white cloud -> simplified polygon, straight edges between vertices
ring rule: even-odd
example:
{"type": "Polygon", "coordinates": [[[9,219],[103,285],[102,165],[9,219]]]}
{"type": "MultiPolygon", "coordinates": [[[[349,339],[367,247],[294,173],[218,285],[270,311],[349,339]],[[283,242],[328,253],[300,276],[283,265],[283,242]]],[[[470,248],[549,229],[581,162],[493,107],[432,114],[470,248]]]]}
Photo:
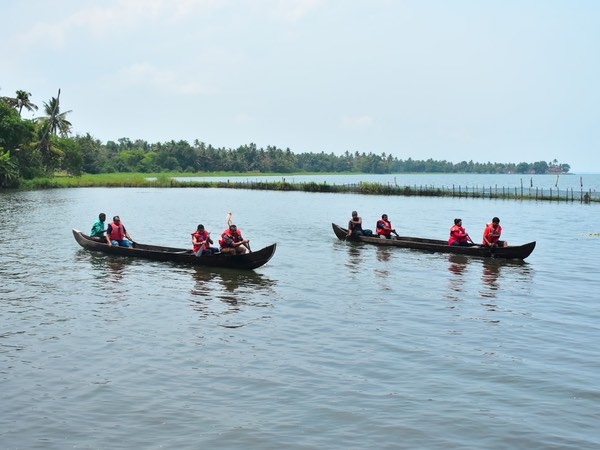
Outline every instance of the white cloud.
{"type": "Polygon", "coordinates": [[[120,72],[118,76],[122,82],[133,85],[141,85],[150,86],[166,93],[172,93],[182,95],[212,95],[216,93],[216,89],[208,86],[196,80],[188,80],[183,78],[173,71],[160,69],[148,63],[138,63],[124,69],[120,72]]]}
{"type": "Polygon", "coordinates": [[[191,15],[202,14],[218,8],[224,5],[227,0],[119,0],[110,4],[96,5],[85,7],[86,3],[77,4],[79,9],[58,22],[52,23],[40,22],[33,25],[32,29],[15,37],[16,41],[29,45],[39,42],[50,43],[55,46],[62,46],[67,39],[67,35],[78,30],[84,30],[96,35],[104,36],[119,30],[126,34],[134,30],[139,24],[146,26],[151,19],[156,19],[162,22],[172,23],[191,15]]]}
{"type": "Polygon", "coordinates": [[[369,128],[374,124],[374,120],[371,116],[365,115],[360,115],[358,116],[345,116],[340,120],[342,128],[351,129],[365,129],[369,128]]]}
{"type": "Polygon", "coordinates": [[[295,22],[301,19],[319,6],[322,0],[278,0],[275,6],[273,13],[274,16],[279,19],[288,22],[295,22]]]}

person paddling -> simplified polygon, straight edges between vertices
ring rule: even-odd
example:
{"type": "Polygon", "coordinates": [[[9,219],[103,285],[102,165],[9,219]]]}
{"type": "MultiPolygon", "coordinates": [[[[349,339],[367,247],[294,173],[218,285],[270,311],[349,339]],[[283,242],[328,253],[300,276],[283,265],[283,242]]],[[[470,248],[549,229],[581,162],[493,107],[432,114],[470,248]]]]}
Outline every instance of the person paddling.
{"type": "Polygon", "coordinates": [[[464,227],[462,227],[462,219],[458,218],[454,218],[454,225],[450,229],[450,236],[448,241],[448,245],[459,246],[468,246],[470,241],[472,242],[464,227]]]}
{"type": "Polygon", "coordinates": [[[371,236],[373,232],[369,229],[362,229],[362,218],[359,216],[357,211],[352,211],[352,216],[348,224],[348,232],[347,237],[354,237],[363,235],[366,236],[371,236]]]}
{"type": "Polygon", "coordinates": [[[193,251],[196,256],[200,256],[211,255],[218,252],[218,248],[209,246],[214,243],[210,236],[210,232],[206,231],[203,224],[198,224],[196,231],[192,235],[192,239],[193,251]]]}
{"type": "Polygon", "coordinates": [[[388,219],[387,214],[383,214],[376,224],[376,232],[379,237],[383,237],[387,239],[391,239],[391,234],[393,233],[397,235],[396,230],[392,226],[391,222],[388,219]]]}
{"type": "Polygon", "coordinates": [[[113,222],[110,223],[107,228],[107,236],[109,239],[109,245],[119,246],[128,248],[132,246],[133,239],[132,239],[122,223],[119,216],[113,216],[113,222]]]}
{"type": "Polygon", "coordinates": [[[222,233],[221,238],[219,242],[221,248],[221,252],[224,253],[234,254],[234,255],[246,253],[247,247],[249,251],[249,240],[247,240],[242,237],[241,230],[238,230],[236,224],[230,224],[228,228],[222,233]]]}
{"type": "Polygon", "coordinates": [[[105,234],[107,230],[103,227],[106,219],[106,213],[100,213],[98,218],[93,224],[91,229],[90,236],[93,240],[104,243],[110,243],[108,238],[105,234]]]}
{"type": "Polygon", "coordinates": [[[502,232],[502,228],[499,224],[501,220],[497,217],[494,217],[491,223],[486,224],[483,234],[483,240],[482,245],[492,247],[503,247],[507,246],[506,241],[501,241],[500,238],[502,232]]]}

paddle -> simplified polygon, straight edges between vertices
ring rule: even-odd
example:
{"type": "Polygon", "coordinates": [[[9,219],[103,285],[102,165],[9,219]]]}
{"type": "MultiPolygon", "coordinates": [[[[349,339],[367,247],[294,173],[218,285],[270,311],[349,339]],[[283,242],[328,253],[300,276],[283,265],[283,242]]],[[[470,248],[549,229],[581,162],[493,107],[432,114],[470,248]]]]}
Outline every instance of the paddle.
{"type": "Polygon", "coordinates": [[[392,230],[392,232],[396,237],[396,239],[399,239],[400,237],[396,231],[394,230],[396,229],[392,230]]]}

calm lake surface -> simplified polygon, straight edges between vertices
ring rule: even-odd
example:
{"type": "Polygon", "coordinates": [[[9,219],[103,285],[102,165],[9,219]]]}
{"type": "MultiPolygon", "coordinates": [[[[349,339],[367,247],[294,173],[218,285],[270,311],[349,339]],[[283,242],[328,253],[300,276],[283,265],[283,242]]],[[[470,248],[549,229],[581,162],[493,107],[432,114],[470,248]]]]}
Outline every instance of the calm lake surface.
{"type": "Polygon", "coordinates": [[[450,198],[396,197],[216,189],[81,188],[26,192],[0,192],[0,444],[1,449],[123,449],[127,448],[228,449],[598,449],[600,445],[600,255],[600,204],[450,198]],[[252,272],[197,268],[94,254],[81,249],[72,238],[71,227],[88,232],[98,213],[119,214],[132,237],[141,242],[187,247],[196,224],[202,223],[217,237],[224,228],[229,210],[255,250],[276,241],[277,253],[267,265],[252,272]],[[471,237],[479,239],[486,222],[500,216],[505,240],[514,245],[536,240],[537,248],[525,262],[503,262],[338,242],[331,229],[331,221],[345,226],[354,208],[371,229],[381,213],[387,213],[400,234],[446,239],[453,219],[460,216],[471,237]]]}

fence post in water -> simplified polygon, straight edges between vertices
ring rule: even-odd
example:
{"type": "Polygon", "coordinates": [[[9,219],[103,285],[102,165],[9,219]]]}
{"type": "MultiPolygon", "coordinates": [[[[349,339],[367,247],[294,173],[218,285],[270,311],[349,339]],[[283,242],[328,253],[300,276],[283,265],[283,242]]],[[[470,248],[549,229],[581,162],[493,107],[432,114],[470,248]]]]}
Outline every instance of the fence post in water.
{"type": "Polygon", "coordinates": [[[521,187],[521,198],[523,198],[523,181],[521,177],[520,181],[521,187]]]}

